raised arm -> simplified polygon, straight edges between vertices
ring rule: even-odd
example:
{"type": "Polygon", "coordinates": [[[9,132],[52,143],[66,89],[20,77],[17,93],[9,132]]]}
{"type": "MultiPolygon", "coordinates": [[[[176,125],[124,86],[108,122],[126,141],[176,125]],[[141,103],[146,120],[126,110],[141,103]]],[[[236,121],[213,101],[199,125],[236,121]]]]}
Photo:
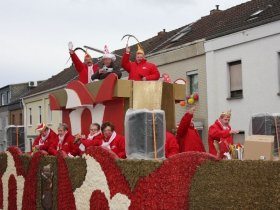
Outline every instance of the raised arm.
{"type": "Polygon", "coordinates": [[[81,60],[80,60],[76,54],[73,50],[71,50],[69,51],[70,55],[70,56],[72,60],[77,71],[80,72],[83,70],[84,66],[84,65],[81,60]]]}
{"type": "Polygon", "coordinates": [[[177,137],[181,137],[185,135],[186,134],[188,129],[190,126],[191,121],[193,117],[193,114],[192,114],[188,112],[183,116],[183,117],[180,122],[179,126],[177,130],[177,137]]]}
{"type": "Polygon", "coordinates": [[[131,63],[129,59],[130,57],[130,50],[128,46],[126,47],[126,51],[123,55],[121,63],[122,68],[123,68],[128,72],[132,71],[131,70],[131,63]]]}

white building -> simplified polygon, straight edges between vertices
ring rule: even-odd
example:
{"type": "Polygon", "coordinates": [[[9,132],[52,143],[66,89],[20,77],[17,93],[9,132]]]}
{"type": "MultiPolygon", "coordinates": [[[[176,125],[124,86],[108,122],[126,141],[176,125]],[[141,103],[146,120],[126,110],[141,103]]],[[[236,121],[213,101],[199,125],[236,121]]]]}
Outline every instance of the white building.
{"type": "Polygon", "coordinates": [[[208,110],[208,120],[209,124],[213,123],[222,111],[232,109],[232,117],[231,124],[233,129],[237,129],[245,132],[246,137],[250,132],[250,120],[252,115],[259,113],[280,113],[280,20],[268,23],[252,28],[212,39],[205,42],[207,78],[208,110]]]}

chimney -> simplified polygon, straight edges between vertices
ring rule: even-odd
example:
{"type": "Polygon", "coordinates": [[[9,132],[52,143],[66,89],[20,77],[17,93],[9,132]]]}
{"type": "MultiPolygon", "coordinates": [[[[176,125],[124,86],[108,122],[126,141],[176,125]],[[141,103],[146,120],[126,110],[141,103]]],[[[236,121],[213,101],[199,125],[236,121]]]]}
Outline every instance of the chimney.
{"type": "Polygon", "coordinates": [[[163,35],[166,33],[166,29],[161,30],[163,31],[158,32],[158,36],[163,35]]]}
{"type": "Polygon", "coordinates": [[[223,11],[219,9],[219,6],[221,5],[216,5],[216,9],[214,9],[210,11],[210,15],[217,13],[221,11],[223,11]]]}

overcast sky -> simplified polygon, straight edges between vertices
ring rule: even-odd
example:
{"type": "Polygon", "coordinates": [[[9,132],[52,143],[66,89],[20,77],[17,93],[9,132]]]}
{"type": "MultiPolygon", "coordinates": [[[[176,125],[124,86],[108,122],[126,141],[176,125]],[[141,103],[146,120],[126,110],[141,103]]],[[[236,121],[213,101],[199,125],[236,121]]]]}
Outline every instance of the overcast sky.
{"type": "MultiPolygon", "coordinates": [[[[125,41],[121,42],[122,35],[129,33],[133,34],[141,41],[153,36],[163,29],[169,31],[180,27],[196,20],[203,16],[208,15],[210,10],[214,8],[218,4],[222,10],[226,9],[249,0],[141,0],[38,0],[0,0],[0,70],[1,74],[0,79],[0,87],[11,84],[30,81],[47,79],[61,71],[72,63],[65,63],[69,57],[67,43],[72,40],[75,47],[87,45],[102,49],[106,43],[111,51],[124,47],[125,41]]],[[[99,56],[101,55],[91,51],[92,56],[99,56]]]]}

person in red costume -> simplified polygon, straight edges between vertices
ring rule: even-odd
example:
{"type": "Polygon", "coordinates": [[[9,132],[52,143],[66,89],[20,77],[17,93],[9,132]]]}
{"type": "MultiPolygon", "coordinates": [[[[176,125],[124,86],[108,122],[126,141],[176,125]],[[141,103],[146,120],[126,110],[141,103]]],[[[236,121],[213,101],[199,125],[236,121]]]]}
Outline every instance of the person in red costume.
{"type": "Polygon", "coordinates": [[[57,146],[58,142],[58,137],[56,133],[51,129],[47,127],[43,122],[41,125],[40,123],[36,129],[36,131],[40,131],[40,135],[34,140],[32,147],[32,152],[41,151],[50,155],[55,155],[56,153],[57,146]]]}
{"type": "Polygon", "coordinates": [[[177,140],[173,134],[167,131],[166,132],[165,152],[165,157],[168,158],[175,155],[179,153],[179,146],[177,140]]]}
{"type": "Polygon", "coordinates": [[[179,126],[177,130],[177,136],[176,136],[179,143],[180,151],[181,152],[195,151],[200,152],[205,152],[205,149],[200,136],[197,130],[194,126],[194,124],[192,120],[195,109],[195,107],[192,107],[182,118],[180,122],[179,126]]]}
{"type": "Polygon", "coordinates": [[[116,57],[115,55],[109,52],[107,45],[105,45],[104,49],[104,53],[102,58],[103,66],[103,67],[98,70],[98,71],[93,74],[91,78],[93,82],[94,81],[97,80],[101,80],[105,79],[108,75],[113,73],[118,76],[118,79],[120,79],[122,75],[122,74],[119,67],[115,65],[116,57]]]}
{"type": "Polygon", "coordinates": [[[83,135],[79,135],[79,133],[76,137],[75,143],[77,144],[81,144],[80,146],[80,150],[83,151],[85,151],[85,149],[91,146],[101,146],[102,144],[102,139],[101,128],[99,124],[97,123],[93,123],[92,125],[91,123],[89,130],[90,132],[87,138],[83,135]]]}
{"type": "Polygon", "coordinates": [[[57,147],[57,152],[60,151],[62,151],[65,155],[66,156],[71,156],[69,157],[80,155],[79,145],[75,144],[74,143],[75,138],[68,129],[68,125],[65,123],[60,123],[58,127],[58,135],[59,141],[57,147]]]}
{"type": "Polygon", "coordinates": [[[114,125],[109,122],[106,122],[102,124],[101,129],[103,136],[102,145],[101,145],[102,147],[111,151],[116,154],[119,158],[123,158],[124,159],[126,158],[125,145],[125,140],[123,136],[116,133],[114,129],[114,125]]]}
{"type": "Polygon", "coordinates": [[[70,41],[69,46],[69,50],[70,56],[75,67],[79,75],[79,79],[82,83],[86,84],[91,82],[91,77],[94,73],[98,71],[99,67],[98,68],[98,64],[93,64],[93,61],[91,56],[87,53],[86,53],[84,58],[84,62],[81,61],[76,54],[73,49],[73,45],[70,41]]]}
{"type": "Polygon", "coordinates": [[[128,59],[130,59],[130,49],[127,45],[126,47],[126,51],[123,55],[122,60],[122,66],[129,74],[128,80],[132,80],[139,81],[157,80],[160,78],[160,74],[155,64],[146,61],[144,51],[139,44],[138,45],[138,49],[136,53],[136,62],[132,62],[128,59]]]}
{"type": "Polygon", "coordinates": [[[233,144],[233,140],[232,135],[234,134],[238,134],[239,132],[240,131],[232,130],[230,125],[229,124],[231,116],[231,112],[230,111],[228,112],[224,112],[220,115],[219,119],[216,120],[214,124],[209,127],[208,137],[209,153],[213,155],[217,156],[220,158],[225,158],[224,152],[225,153],[229,151],[228,146],[232,144],[233,144]]]}

